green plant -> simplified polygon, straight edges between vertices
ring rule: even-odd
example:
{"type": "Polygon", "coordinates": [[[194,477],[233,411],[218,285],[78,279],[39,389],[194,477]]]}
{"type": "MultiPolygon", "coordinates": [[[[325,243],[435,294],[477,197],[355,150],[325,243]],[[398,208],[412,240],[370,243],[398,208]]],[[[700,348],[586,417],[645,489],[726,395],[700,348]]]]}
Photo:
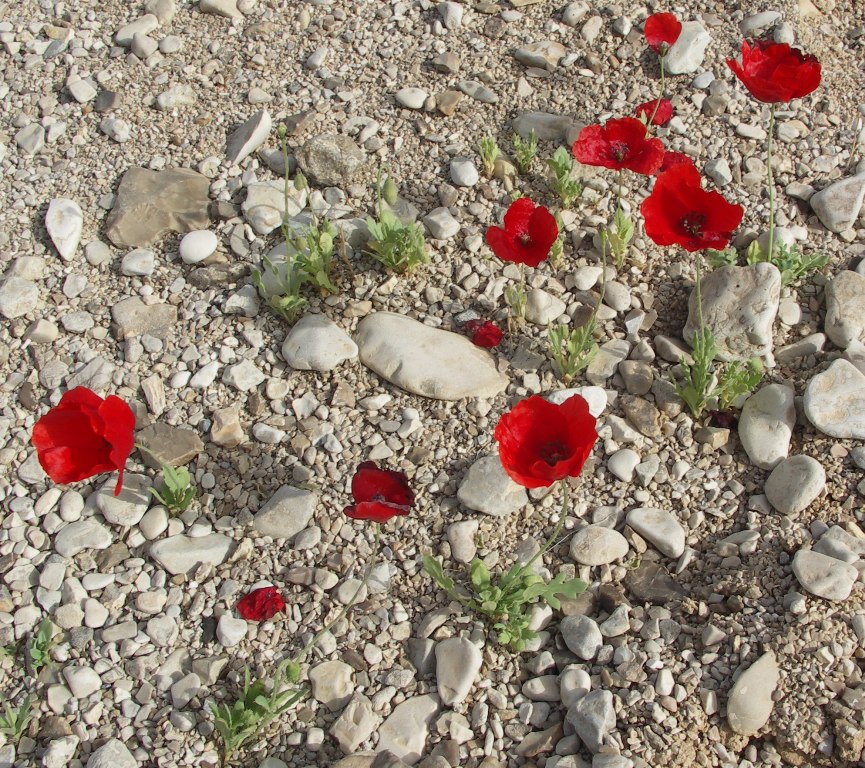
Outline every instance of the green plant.
{"type": "Polygon", "coordinates": [[[537,154],[538,146],[538,141],[534,129],[532,129],[527,139],[523,139],[519,134],[514,134],[513,142],[514,148],[514,159],[518,170],[520,174],[524,175],[528,173],[537,154]]]}
{"type": "MultiPolygon", "coordinates": [[[[263,269],[253,269],[252,274],[253,280],[261,296],[266,299],[269,307],[289,323],[294,323],[308,302],[300,293],[304,282],[303,275],[292,259],[288,259],[283,262],[275,262],[266,255],[262,257],[263,269]]],[[[286,242],[286,249],[289,250],[289,244],[286,242]]]]}
{"type": "Polygon", "coordinates": [[[722,411],[728,410],[736,399],[753,391],[759,384],[763,377],[764,370],[761,361],[757,358],[753,358],[746,361],[734,361],[726,364],[719,377],[718,384],[712,394],[718,401],[718,409],[722,411]]]}
{"type": "Polygon", "coordinates": [[[377,181],[377,220],[371,217],[367,217],[367,226],[371,236],[368,245],[368,252],[386,268],[398,273],[409,272],[419,265],[427,262],[428,258],[422,226],[415,221],[404,225],[391,210],[384,207],[384,201],[393,206],[397,196],[394,182],[389,177],[383,184],[382,179],[383,168],[379,167],[377,181]]]}
{"type": "Polygon", "coordinates": [[[630,217],[626,215],[621,207],[617,207],[613,220],[613,224],[602,235],[602,249],[604,245],[604,240],[608,244],[610,251],[615,258],[617,266],[620,270],[624,262],[624,258],[634,234],[634,224],[630,217]]]}
{"type": "Polygon", "coordinates": [[[18,649],[17,644],[13,644],[6,645],[4,646],[0,646],[0,660],[14,659],[17,654],[18,649]]]}
{"type": "Polygon", "coordinates": [[[558,371],[559,378],[566,384],[570,383],[576,376],[590,364],[598,352],[598,345],[593,336],[596,326],[596,320],[594,312],[585,324],[572,330],[566,324],[548,325],[548,345],[550,354],[558,371]]]}
{"type": "Polygon", "coordinates": [[[16,743],[20,740],[32,720],[33,700],[31,696],[26,695],[19,707],[15,708],[9,702],[3,701],[3,711],[0,715],[0,735],[16,743]]]}
{"type": "Polygon", "coordinates": [[[504,288],[504,295],[505,301],[509,309],[509,324],[513,323],[520,324],[524,323],[527,300],[527,295],[522,281],[515,285],[504,288]]]}
{"type": "Polygon", "coordinates": [[[162,464],[163,486],[161,493],[150,487],[150,493],[171,512],[180,513],[186,510],[196,495],[196,487],[191,481],[190,472],[184,467],[175,468],[167,464],[162,464]]]}
{"type": "Polygon", "coordinates": [[[326,219],[320,222],[314,219],[312,224],[300,235],[294,238],[295,256],[298,268],[302,274],[304,282],[308,282],[314,285],[321,291],[327,293],[336,293],[337,289],[331,279],[332,264],[335,251],[335,243],[338,232],[332,223],[326,219]]]}
{"type": "Polygon", "coordinates": [[[275,719],[294,706],[307,693],[302,689],[295,687],[300,675],[299,665],[292,661],[284,661],[277,668],[270,683],[266,678],[252,681],[248,667],[244,672],[244,683],[240,697],[233,701],[210,705],[210,710],[214,717],[214,725],[222,740],[221,761],[222,767],[228,766],[235,755],[249,740],[254,738],[275,719]]]}
{"type": "Polygon", "coordinates": [[[51,620],[46,617],[40,623],[35,634],[31,638],[27,650],[27,657],[34,674],[38,674],[43,667],[51,663],[50,655],[50,651],[56,644],[53,637],[55,628],[51,620]]]}
{"type": "Polygon", "coordinates": [[[570,152],[563,147],[559,147],[555,152],[552,157],[547,160],[547,165],[552,174],[549,184],[550,188],[560,199],[564,207],[569,207],[580,195],[582,191],[582,183],[573,178],[573,172],[576,162],[570,152]]]}
{"type": "Polygon", "coordinates": [[[783,243],[776,243],[772,254],[767,256],[755,241],[748,248],[746,255],[747,264],[751,264],[766,261],[775,265],[780,270],[782,287],[788,285],[798,280],[808,274],[823,268],[828,262],[828,255],[819,252],[811,256],[806,256],[795,246],[789,246],[783,243]]]}
{"type": "Polygon", "coordinates": [[[493,136],[489,135],[481,139],[479,146],[479,151],[485,174],[490,178],[494,175],[496,161],[500,154],[500,150],[493,136]]]}

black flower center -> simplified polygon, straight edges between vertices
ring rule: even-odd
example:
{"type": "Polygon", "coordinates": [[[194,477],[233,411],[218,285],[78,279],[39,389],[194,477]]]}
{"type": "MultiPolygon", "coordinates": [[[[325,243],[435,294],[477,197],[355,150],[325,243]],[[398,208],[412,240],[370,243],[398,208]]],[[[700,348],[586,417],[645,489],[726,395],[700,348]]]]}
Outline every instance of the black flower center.
{"type": "Polygon", "coordinates": [[[610,152],[614,159],[620,162],[624,160],[628,154],[629,148],[625,142],[619,141],[615,141],[611,143],[610,152]]]}
{"type": "Polygon", "coordinates": [[[570,456],[570,451],[566,445],[560,441],[555,440],[546,443],[540,448],[539,455],[542,460],[550,466],[553,466],[563,460],[570,456]]]}
{"type": "Polygon", "coordinates": [[[696,237],[701,235],[706,222],[706,215],[696,212],[690,212],[683,217],[680,223],[682,228],[690,235],[696,237]]]}

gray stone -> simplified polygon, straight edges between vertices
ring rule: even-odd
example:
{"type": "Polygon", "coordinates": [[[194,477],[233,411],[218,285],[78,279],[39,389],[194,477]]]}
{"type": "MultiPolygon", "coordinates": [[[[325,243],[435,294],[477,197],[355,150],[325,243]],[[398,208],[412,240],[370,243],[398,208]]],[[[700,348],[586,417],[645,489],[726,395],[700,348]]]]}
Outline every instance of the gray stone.
{"type": "Polygon", "coordinates": [[[111,533],[103,526],[91,517],[71,523],[60,529],[54,536],[54,549],[60,555],[70,558],[87,549],[103,550],[110,546],[113,540],[111,533]]]}
{"type": "Polygon", "coordinates": [[[168,232],[184,233],[206,228],[209,222],[209,181],[205,176],[189,169],[169,169],[154,171],[138,167],[133,167],[125,172],[118,189],[114,205],[106,221],[106,235],[116,245],[122,247],[140,247],[152,245],[168,232]]]}
{"type": "Polygon", "coordinates": [[[812,378],[807,384],[803,401],[805,413],[810,422],[823,433],[836,438],[865,439],[865,375],[847,360],[840,359],[834,361],[826,370],[812,378]]]}
{"type": "Polygon", "coordinates": [[[539,288],[534,288],[528,291],[525,313],[526,318],[529,322],[545,327],[566,312],[566,305],[562,300],[539,288]]]}
{"type": "Polygon", "coordinates": [[[755,735],[768,721],[774,705],[772,697],[780,678],[780,674],[774,653],[770,650],[760,657],[746,670],[740,675],[730,692],[727,703],[727,719],[731,729],[736,733],[746,736],[755,735]]]}
{"type": "Polygon", "coordinates": [[[248,624],[244,619],[233,617],[229,613],[225,613],[220,616],[216,629],[216,635],[217,639],[224,648],[229,648],[237,645],[245,639],[248,629],[248,624]]]}
{"type": "Polygon", "coordinates": [[[131,129],[129,124],[124,120],[118,118],[106,117],[100,121],[99,127],[103,133],[113,140],[119,143],[123,143],[127,141],[131,138],[131,129]]]}
{"type": "Polygon", "coordinates": [[[254,114],[236,129],[229,137],[227,143],[227,162],[231,165],[237,165],[260,147],[266,139],[272,127],[271,116],[267,110],[263,109],[254,114]]]}
{"type": "Polygon", "coordinates": [[[145,475],[126,473],[124,477],[123,487],[119,495],[114,495],[116,479],[112,478],[105,482],[96,493],[96,506],[108,522],[116,525],[127,526],[136,525],[146,512],[151,499],[149,491],[151,484],[150,478],[145,475]]]}
{"type": "Polygon", "coordinates": [[[614,530],[600,525],[589,525],[576,532],[571,541],[570,548],[570,555],[577,562],[583,565],[595,566],[608,564],[625,557],[629,548],[628,542],[621,534],[614,530]]]}
{"type": "Polygon", "coordinates": [[[43,149],[45,142],[45,129],[37,123],[31,123],[18,131],[15,135],[14,139],[17,146],[26,154],[31,155],[35,155],[43,149]]]}
{"type": "Polygon", "coordinates": [[[572,27],[576,27],[589,11],[589,5],[581,0],[577,2],[570,2],[564,9],[562,16],[562,22],[567,25],[572,27]]]}
{"type": "Polygon", "coordinates": [[[237,363],[226,367],[222,379],[225,383],[241,392],[246,392],[256,388],[265,380],[265,376],[251,360],[245,359],[237,363]]]}
{"type": "Polygon", "coordinates": [[[440,703],[437,697],[430,694],[410,697],[396,706],[379,729],[379,741],[375,752],[390,751],[404,762],[412,766],[421,759],[429,732],[430,723],[440,708],[440,703]]]}
{"type": "Polygon", "coordinates": [[[98,673],[90,667],[86,666],[76,666],[68,665],[63,670],[63,676],[67,684],[69,689],[74,697],[80,699],[86,698],[100,689],[102,685],[101,679],[98,673]]]}
{"type": "Polygon", "coordinates": [[[396,92],[394,97],[398,104],[408,109],[417,110],[422,109],[426,100],[429,96],[428,92],[420,88],[414,87],[405,87],[396,92]]]}
{"type": "Polygon", "coordinates": [[[647,507],[638,507],[629,512],[626,519],[628,525],[652,544],[661,552],[671,558],[678,558],[684,552],[685,544],[685,531],[681,524],[671,513],[659,509],[647,507]]]}
{"type": "Polygon", "coordinates": [[[180,107],[189,106],[194,106],[197,102],[198,95],[196,89],[189,85],[183,84],[176,84],[159,94],[156,99],[156,110],[164,112],[170,112],[180,107]]]}
{"type": "Polygon", "coordinates": [[[136,433],[136,442],[148,450],[142,452],[142,457],[145,464],[154,469],[160,469],[164,463],[173,467],[183,466],[194,460],[204,450],[204,445],[198,434],[189,428],[177,427],[161,422],[157,422],[148,426],[136,433]]]}
{"type": "Polygon", "coordinates": [[[159,20],[153,13],[147,13],[134,21],[121,27],[114,35],[114,42],[122,46],[127,47],[131,46],[135,34],[148,34],[156,29],[159,25],[159,20]]]}
{"type": "Polygon", "coordinates": [[[450,177],[454,184],[461,187],[473,187],[479,182],[479,173],[474,163],[470,158],[464,157],[455,157],[450,164],[450,177]]]}
{"type": "Polygon", "coordinates": [[[567,51],[562,44],[551,40],[547,40],[536,43],[532,43],[517,49],[514,53],[515,58],[528,67],[536,67],[553,71],[567,51]]]}
{"type": "MultiPolygon", "coordinates": [[[[53,739],[48,745],[42,757],[42,768],[67,768],[71,763],[77,749],[80,740],[78,736],[73,735],[69,735],[53,739]]],[[[0,759],[0,767],[4,764],[0,759]]]]}
{"type": "Polygon", "coordinates": [[[223,564],[233,542],[226,536],[217,532],[200,537],[193,537],[180,534],[157,541],[150,546],[149,555],[167,571],[173,575],[184,574],[205,562],[217,566],[223,564]]]}
{"type": "Polygon", "coordinates": [[[792,571],[803,588],[810,593],[816,596],[835,601],[847,599],[858,576],[858,571],[854,566],[830,556],[809,550],[799,550],[794,556],[792,564],[792,571]]]}
{"type": "Polygon", "coordinates": [[[10,320],[33,312],[38,304],[40,296],[40,291],[37,284],[29,280],[13,276],[5,279],[0,285],[0,314],[10,320]]]}
{"type": "Polygon", "coordinates": [[[286,485],[282,485],[254,516],[254,527],[260,534],[280,539],[291,539],[309,524],[318,501],[318,495],[314,492],[286,485]]]}
{"type": "Polygon", "coordinates": [[[588,616],[581,615],[565,616],[560,623],[559,630],[568,649],[584,661],[590,661],[594,659],[603,644],[603,637],[596,622],[588,616]]]}
{"type": "Polygon", "coordinates": [[[854,226],[865,199],[865,174],[861,173],[852,177],[835,182],[816,193],[810,199],[810,205],[824,226],[831,232],[840,233],[854,226]]]}
{"type": "Polygon", "coordinates": [[[538,140],[562,143],[572,122],[569,117],[542,112],[529,111],[519,113],[512,123],[513,130],[523,138],[528,140],[533,130],[538,140]]]}
{"type": "Polygon", "coordinates": [[[309,139],[297,153],[297,161],[304,173],[312,180],[324,186],[338,186],[348,184],[357,177],[366,161],[365,153],[349,138],[341,135],[324,134],[309,139]]]}
{"type": "Polygon", "coordinates": [[[781,384],[769,384],[750,397],[743,405],[738,427],[738,433],[743,447],[753,464],[762,469],[772,469],[783,459],[787,457],[796,417],[793,388],[781,384]]]}
{"type": "Polygon", "coordinates": [[[361,362],[388,381],[411,393],[439,400],[457,400],[466,397],[493,397],[506,389],[509,380],[498,371],[490,354],[474,345],[464,336],[426,326],[416,320],[389,312],[376,312],[365,317],[358,326],[355,339],[359,349],[361,362]]]}
{"type": "Polygon", "coordinates": [[[332,725],[329,732],[336,740],[344,754],[348,755],[356,752],[360,745],[367,740],[381,723],[381,718],[373,709],[371,701],[361,693],[356,693],[345,708],[340,716],[332,725]]]}
{"type": "Polygon", "coordinates": [[[775,509],[786,515],[795,514],[807,508],[825,488],[826,474],[821,464],[814,458],[803,454],[783,459],[774,469],[767,479],[764,488],[766,497],[775,509]]]}
{"type": "MultiPolygon", "coordinates": [[[[703,278],[702,285],[703,318],[706,325],[714,334],[718,349],[717,358],[722,361],[743,360],[770,354],[773,342],[773,326],[780,300],[781,274],[774,265],[764,262],[743,267],[727,266],[714,270],[703,278]]],[[[698,326],[696,296],[693,291],[689,301],[689,313],[683,334],[688,343],[692,342],[698,326]]]]}
{"type": "Polygon", "coordinates": [[[437,3],[437,9],[441,16],[443,25],[446,29],[451,30],[458,28],[461,24],[463,16],[463,4],[449,0],[437,3]]]}
{"type": "Polygon", "coordinates": [[[452,637],[441,641],[436,646],[436,676],[439,697],[445,706],[452,706],[465,700],[479,674],[483,659],[480,651],[476,645],[466,638],[452,637]]]}
{"type": "Polygon", "coordinates": [[[243,14],[237,9],[237,0],[200,0],[199,8],[202,13],[208,13],[236,20],[243,20],[243,14]]]}
{"type": "Polygon", "coordinates": [[[332,712],[338,711],[349,702],[354,692],[355,685],[352,679],[354,670],[350,665],[337,660],[319,663],[310,669],[309,676],[313,698],[324,705],[332,712]]]}
{"type": "Polygon", "coordinates": [[[162,339],[166,337],[177,321],[177,308],[170,304],[145,304],[137,295],[117,302],[111,309],[111,313],[115,326],[115,335],[120,340],[133,336],[139,336],[145,334],[162,339]]]}
{"type": "Polygon", "coordinates": [[[460,230],[460,224],[452,215],[448,209],[444,207],[439,207],[432,211],[423,218],[423,221],[432,238],[440,240],[447,240],[452,238],[458,234],[460,230]]]}
{"type": "Polygon", "coordinates": [[[148,276],[152,274],[156,266],[156,258],[153,250],[142,248],[137,248],[124,255],[121,261],[120,270],[122,275],[129,276],[148,276]]]}
{"type": "Polygon", "coordinates": [[[633,478],[634,471],[640,462],[640,456],[633,450],[629,448],[622,448],[615,452],[607,461],[607,467],[612,474],[620,480],[626,483],[630,483],[633,478]]]}
{"type": "Polygon", "coordinates": [[[468,470],[459,487],[457,494],[458,500],[469,509],[496,517],[505,517],[525,507],[528,502],[528,496],[525,488],[512,480],[503,469],[498,454],[478,458],[468,470]]]}
{"type": "Polygon", "coordinates": [[[675,75],[696,72],[702,64],[706,49],[711,41],[711,37],[701,23],[696,21],[687,21],[682,24],[681,33],[676,41],[670,48],[665,59],[665,67],[668,74],[675,75]]]}
{"type": "Polygon", "coordinates": [[[471,98],[482,103],[496,104],[500,99],[495,93],[478,81],[472,80],[462,80],[457,84],[458,89],[471,98]]]}
{"type": "Polygon", "coordinates": [[[630,343],[623,339],[613,339],[600,346],[597,353],[586,369],[586,378],[591,384],[601,385],[614,375],[619,365],[629,354],[631,347],[630,343]]]}
{"type": "Polygon", "coordinates": [[[592,753],[597,753],[606,741],[607,737],[616,725],[616,718],[612,692],[605,690],[596,690],[588,693],[572,705],[567,712],[566,718],[582,741],[592,753]]]}
{"type": "Polygon", "coordinates": [[[80,206],[74,201],[67,198],[55,198],[50,203],[45,218],[45,226],[61,258],[67,261],[73,257],[80,241],[83,227],[83,216],[80,206]]]}
{"type": "Polygon", "coordinates": [[[93,752],[87,762],[86,768],[138,768],[138,763],[123,743],[117,739],[111,738],[100,747],[93,752]]]}
{"type": "Polygon", "coordinates": [[[321,314],[306,314],[289,331],[282,346],[282,356],[294,369],[305,370],[331,371],[345,361],[357,359],[358,347],[344,331],[326,316],[321,314]]]}
{"type": "Polygon", "coordinates": [[[851,270],[842,270],[828,284],[825,289],[826,307],[825,332],[829,339],[837,346],[844,349],[854,340],[865,341],[865,277],[851,270]]]}
{"type": "Polygon", "coordinates": [[[477,547],[475,539],[479,526],[478,520],[473,519],[451,523],[446,530],[446,534],[451,550],[451,556],[455,561],[463,563],[471,563],[477,552],[477,547]]]}
{"type": "MultiPolygon", "coordinates": [[[[290,228],[299,234],[312,222],[308,215],[302,215],[303,209],[307,202],[307,190],[296,190],[293,185],[289,187],[288,195],[285,194],[284,182],[275,180],[249,184],[246,189],[246,197],[241,207],[244,217],[257,234],[266,235],[280,227],[285,219],[290,228]]],[[[267,257],[274,263],[285,262],[287,245],[283,242],[272,248],[267,257]]],[[[264,271],[265,288],[274,294],[280,288],[279,284],[268,283],[269,272],[264,271]]],[[[297,251],[291,244],[292,254],[297,251]]],[[[281,277],[286,277],[282,272],[281,277]]]]}

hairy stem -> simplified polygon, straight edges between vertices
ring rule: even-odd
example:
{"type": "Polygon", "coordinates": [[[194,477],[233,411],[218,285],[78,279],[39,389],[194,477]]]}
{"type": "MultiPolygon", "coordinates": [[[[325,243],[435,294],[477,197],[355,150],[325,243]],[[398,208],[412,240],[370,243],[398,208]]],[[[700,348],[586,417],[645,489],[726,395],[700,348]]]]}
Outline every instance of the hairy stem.
{"type": "Polygon", "coordinates": [[[660,93],[656,101],[654,109],[647,123],[647,131],[650,131],[655,117],[658,111],[665,89],[665,55],[660,55],[659,59],[660,63],[661,84],[660,93]]]}
{"type": "Polygon", "coordinates": [[[775,195],[775,191],[772,164],[773,138],[775,117],[775,103],[770,104],[770,113],[767,146],[767,179],[769,202],[769,224],[767,260],[771,261],[773,255],[774,243],[775,195]]]}

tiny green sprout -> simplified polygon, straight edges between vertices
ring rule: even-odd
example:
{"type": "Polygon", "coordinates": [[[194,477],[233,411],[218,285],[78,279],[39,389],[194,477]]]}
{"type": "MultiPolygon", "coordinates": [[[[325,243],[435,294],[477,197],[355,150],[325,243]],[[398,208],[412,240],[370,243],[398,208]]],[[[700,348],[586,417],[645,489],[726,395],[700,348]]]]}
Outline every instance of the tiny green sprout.
{"type": "Polygon", "coordinates": [[[418,222],[404,223],[388,208],[383,204],[394,205],[386,199],[390,197],[396,202],[396,186],[389,175],[386,182],[381,181],[385,168],[380,166],[376,183],[377,197],[377,219],[369,216],[366,223],[371,237],[366,248],[373,257],[386,268],[398,273],[407,273],[429,260],[423,228],[418,222]]]}
{"type": "Polygon", "coordinates": [[[635,231],[633,222],[629,216],[625,214],[622,208],[617,208],[612,225],[606,233],[606,237],[611,251],[616,261],[617,266],[620,270],[624,264],[624,259],[635,231]]]}
{"type": "Polygon", "coordinates": [[[569,151],[563,147],[558,147],[552,157],[547,160],[547,165],[552,174],[549,184],[550,188],[560,199],[564,207],[570,207],[582,193],[582,184],[577,180],[573,178],[573,172],[576,164],[575,160],[569,151]]]}
{"type": "Polygon", "coordinates": [[[0,715],[0,735],[17,744],[25,733],[32,719],[34,700],[30,695],[26,695],[19,707],[15,708],[8,701],[3,701],[3,711],[0,715]]]}
{"type": "Polygon", "coordinates": [[[149,492],[171,512],[180,513],[186,510],[196,495],[196,487],[191,481],[191,476],[188,470],[184,467],[175,468],[167,464],[162,464],[161,468],[163,476],[163,487],[161,493],[151,487],[149,492]]]}
{"type": "Polygon", "coordinates": [[[491,178],[494,174],[496,161],[500,154],[500,150],[493,136],[489,135],[481,139],[479,151],[485,174],[491,178]]]}
{"type": "Polygon", "coordinates": [[[527,300],[527,296],[525,288],[522,282],[515,285],[506,287],[504,291],[504,295],[505,301],[509,309],[509,324],[512,322],[517,325],[522,324],[525,319],[527,300]]]}
{"type": "Polygon", "coordinates": [[[548,330],[549,351],[554,363],[557,374],[564,384],[568,384],[583,370],[588,367],[599,351],[598,345],[594,338],[596,322],[594,313],[585,324],[572,330],[565,324],[549,325],[548,330]]]}
{"type": "Polygon", "coordinates": [[[38,675],[42,668],[51,663],[50,654],[51,649],[55,646],[54,635],[54,626],[50,619],[46,617],[40,623],[35,634],[31,638],[27,650],[27,657],[34,674],[38,675]]]}
{"type": "Polygon", "coordinates": [[[523,139],[519,134],[514,134],[513,142],[514,146],[514,157],[517,168],[520,174],[524,175],[528,173],[537,154],[538,146],[538,140],[534,129],[532,129],[527,139],[523,139]]]}

